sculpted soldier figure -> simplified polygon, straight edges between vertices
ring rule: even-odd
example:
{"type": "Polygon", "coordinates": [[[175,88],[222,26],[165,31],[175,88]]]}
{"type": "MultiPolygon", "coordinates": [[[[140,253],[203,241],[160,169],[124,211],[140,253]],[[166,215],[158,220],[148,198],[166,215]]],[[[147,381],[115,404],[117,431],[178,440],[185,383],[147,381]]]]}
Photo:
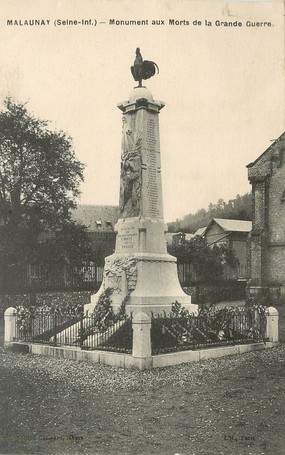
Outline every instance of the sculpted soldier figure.
{"type": "Polygon", "coordinates": [[[142,87],[142,82],[143,78],[144,80],[149,78],[155,75],[156,72],[159,73],[159,69],[155,62],[144,60],[146,61],[144,61],[140,52],[140,48],[136,48],[136,56],[134,62],[134,64],[131,68],[131,72],[135,81],[138,81],[139,83],[138,87],[142,87]]]}
{"type": "Polygon", "coordinates": [[[121,165],[121,177],[120,200],[120,215],[126,217],[139,216],[140,210],[141,188],[141,150],[140,152],[141,144],[141,138],[138,142],[136,149],[127,152],[123,154],[121,165]]]}

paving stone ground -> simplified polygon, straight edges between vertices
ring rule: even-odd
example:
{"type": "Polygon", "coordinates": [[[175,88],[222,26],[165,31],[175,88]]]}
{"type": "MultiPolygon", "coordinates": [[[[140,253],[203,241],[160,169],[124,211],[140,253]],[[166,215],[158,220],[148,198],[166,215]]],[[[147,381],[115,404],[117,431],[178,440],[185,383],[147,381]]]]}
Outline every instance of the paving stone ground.
{"type": "MultiPolygon", "coordinates": [[[[54,454],[85,453],[105,455],[125,454],[146,455],[156,454],[167,455],[229,454],[240,455],[284,454],[285,440],[284,422],[285,398],[285,344],[267,350],[143,372],[119,369],[111,367],[18,353],[0,347],[0,454],[54,454]]],[[[284,337],[283,308],[280,327],[281,338],[284,337]]]]}
{"type": "Polygon", "coordinates": [[[145,455],[152,454],[255,454],[284,454],[285,439],[284,424],[285,394],[285,345],[276,348],[219,359],[215,359],[173,367],[142,372],[52,358],[15,353],[9,350],[0,349],[0,400],[1,404],[0,427],[0,454],[50,453],[131,454],[145,455]]]}

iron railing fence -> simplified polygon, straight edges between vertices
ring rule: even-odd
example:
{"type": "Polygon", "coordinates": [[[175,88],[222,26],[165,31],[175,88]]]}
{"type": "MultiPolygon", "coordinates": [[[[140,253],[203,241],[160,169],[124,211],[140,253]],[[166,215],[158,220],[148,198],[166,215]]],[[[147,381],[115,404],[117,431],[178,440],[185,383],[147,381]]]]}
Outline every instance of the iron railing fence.
{"type": "Polygon", "coordinates": [[[64,346],[77,347],[86,350],[105,350],[117,352],[132,353],[132,321],[131,317],[123,316],[118,317],[113,320],[108,319],[108,314],[105,320],[98,326],[98,319],[95,314],[86,315],[82,312],[75,311],[69,312],[55,311],[57,312],[43,311],[39,308],[32,311],[28,310],[25,312],[18,311],[16,318],[16,334],[15,341],[29,342],[34,343],[40,343],[59,347],[64,346]]]}
{"type": "Polygon", "coordinates": [[[103,267],[99,266],[91,262],[73,266],[66,264],[39,264],[21,263],[9,265],[7,270],[0,270],[0,290],[2,294],[34,292],[61,291],[96,290],[101,284],[103,277],[103,267]]]}
{"type": "Polygon", "coordinates": [[[266,342],[266,315],[265,308],[244,308],[232,309],[230,308],[203,310],[197,315],[190,314],[186,316],[168,315],[152,315],[151,338],[152,350],[152,354],[157,354],[187,350],[203,349],[207,348],[230,345],[260,342],[266,342]]]}
{"type": "MultiPolygon", "coordinates": [[[[262,307],[254,307],[252,308],[230,308],[216,309],[212,308],[200,311],[198,315],[174,312],[169,315],[152,315],[151,324],[151,334],[152,354],[157,354],[187,350],[203,349],[213,347],[266,341],[266,310],[262,307]]],[[[128,353],[132,353],[132,318],[125,315],[114,317],[112,312],[108,313],[103,320],[98,320],[97,314],[84,315],[81,307],[64,309],[44,307],[40,308],[34,307],[27,308],[18,307],[16,317],[16,332],[15,341],[42,343],[55,346],[67,346],[90,350],[104,350],[128,353]]]]}

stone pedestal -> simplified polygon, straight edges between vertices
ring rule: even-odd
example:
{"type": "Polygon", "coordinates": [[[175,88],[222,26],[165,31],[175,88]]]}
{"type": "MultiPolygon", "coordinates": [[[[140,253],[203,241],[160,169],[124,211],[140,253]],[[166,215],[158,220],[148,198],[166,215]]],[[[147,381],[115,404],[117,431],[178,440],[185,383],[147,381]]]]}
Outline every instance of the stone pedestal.
{"type": "Polygon", "coordinates": [[[4,322],[5,326],[4,331],[4,344],[8,346],[11,342],[15,341],[16,333],[16,310],[14,307],[10,307],[5,310],[4,317],[4,322]]]}
{"type": "Polygon", "coordinates": [[[118,309],[123,301],[126,305],[126,312],[152,312],[156,313],[169,312],[174,301],[178,301],[191,312],[197,312],[197,305],[191,305],[191,297],[184,293],[178,281],[176,259],[167,253],[163,215],[160,150],[158,113],[165,105],[160,101],[154,101],[150,91],[144,87],[139,87],[134,89],[128,101],[117,105],[123,114],[120,190],[119,220],[116,226],[116,246],[114,254],[106,258],[105,263],[103,283],[98,293],[92,296],[90,304],[85,306],[86,310],[92,311],[102,293],[109,287],[113,289],[111,300],[114,309],[118,309]]]}
{"type": "Polygon", "coordinates": [[[267,310],[267,317],[266,336],[270,342],[278,342],[279,340],[278,325],[278,321],[279,315],[277,309],[273,307],[269,307],[267,310]]]}

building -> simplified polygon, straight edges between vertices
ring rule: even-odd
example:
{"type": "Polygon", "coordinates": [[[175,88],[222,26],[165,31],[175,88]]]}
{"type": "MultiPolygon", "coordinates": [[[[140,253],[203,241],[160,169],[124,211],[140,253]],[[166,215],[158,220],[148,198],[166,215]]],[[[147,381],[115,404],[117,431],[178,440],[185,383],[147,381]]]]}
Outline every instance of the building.
{"type": "MultiPolygon", "coordinates": [[[[224,273],[225,280],[246,281],[248,277],[248,238],[252,228],[252,221],[225,219],[213,218],[207,226],[199,229],[193,234],[175,233],[177,234],[169,233],[166,234],[167,242],[169,246],[171,245],[175,246],[184,244],[198,236],[200,236],[204,238],[208,246],[213,247],[214,245],[218,246],[225,245],[233,250],[238,261],[238,266],[233,268],[234,267],[226,266],[224,273]]],[[[195,281],[199,279],[194,270],[192,264],[183,262],[178,260],[178,272],[179,278],[182,283],[187,283],[190,279],[195,281]]]]}
{"type": "Polygon", "coordinates": [[[203,236],[209,246],[217,246],[226,245],[234,251],[239,263],[238,269],[235,273],[237,280],[245,280],[247,277],[247,268],[248,246],[248,237],[252,227],[252,222],[250,221],[227,219],[213,218],[207,227],[204,229],[203,236]]]}
{"type": "Polygon", "coordinates": [[[272,296],[276,292],[280,294],[283,299],[285,298],[285,133],[272,143],[273,144],[253,162],[248,165],[248,178],[252,186],[253,210],[253,224],[250,242],[250,278],[248,285],[250,294],[268,294],[272,296]]]}
{"type": "Polygon", "coordinates": [[[72,213],[73,220],[87,227],[89,236],[92,243],[93,251],[95,260],[98,265],[104,266],[104,261],[105,257],[112,254],[115,248],[116,235],[114,227],[118,220],[118,206],[96,205],[78,205],[76,209],[72,213]]]}
{"type": "Polygon", "coordinates": [[[207,228],[207,226],[203,227],[202,227],[198,229],[197,230],[193,235],[194,237],[199,236],[204,236],[205,231],[207,228]]]}

